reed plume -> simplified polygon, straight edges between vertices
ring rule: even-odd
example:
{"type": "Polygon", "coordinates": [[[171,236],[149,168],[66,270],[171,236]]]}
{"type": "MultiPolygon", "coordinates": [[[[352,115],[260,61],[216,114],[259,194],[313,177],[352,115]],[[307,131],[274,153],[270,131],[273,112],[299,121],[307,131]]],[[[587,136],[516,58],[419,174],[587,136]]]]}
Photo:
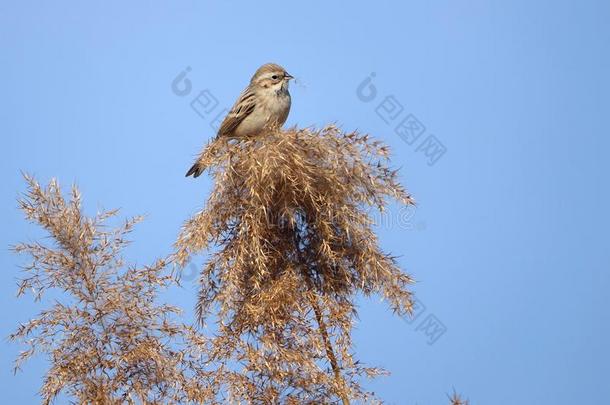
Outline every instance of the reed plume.
{"type": "Polygon", "coordinates": [[[50,364],[40,391],[43,403],[51,403],[61,391],[79,403],[111,404],[132,403],[203,402],[215,396],[207,382],[208,373],[202,365],[196,343],[201,341],[194,329],[177,321],[178,307],[157,303],[157,293],[174,282],[166,270],[166,260],[159,260],[149,266],[137,267],[126,264],[121,253],[129,242],[126,238],[141,218],[130,219],[112,229],[106,223],[117,215],[116,211],[102,212],[90,218],[83,214],[79,191],[74,186],[68,200],[63,197],[58,183],[53,179],[46,188],[27,175],[28,192],[20,201],[20,206],[27,219],[43,228],[47,234],[46,242],[20,243],[13,250],[29,257],[31,261],[23,267],[25,275],[19,282],[18,297],[30,292],[38,302],[48,292],[57,297],[50,308],[43,310],[34,318],[20,325],[10,338],[24,343],[27,347],[16,359],[15,372],[22,363],[36,353],[45,354],[50,364]]]}
{"type": "MultiPolygon", "coordinates": [[[[400,270],[394,258],[380,249],[368,211],[372,208],[383,211],[391,199],[410,206],[415,202],[397,180],[397,172],[389,167],[389,150],[381,142],[355,132],[345,133],[332,126],[321,129],[291,129],[237,142],[219,137],[209,143],[198,162],[209,170],[215,182],[204,208],[186,221],[176,241],[174,254],[145,267],[129,266],[122,257],[128,236],[140,218],[130,219],[113,228],[107,222],[116,220],[116,211],[102,212],[90,218],[83,213],[79,191],[74,187],[68,199],[63,197],[56,180],[44,187],[26,175],[28,190],[19,203],[27,219],[43,228],[49,236],[46,242],[21,243],[13,249],[31,259],[19,284],[18,296],[31,292],[38,301],[53,289],[56,303],[19,327],[11,336],[28,347],[18,357],[15,368],[36,353],[46,354],[50,364],[40,392],[44,403],[50,403],[62,392],[79,403],[322,404],[381,401],[363,387],[363,379],[386,373],[382,369],[366,366],[356,358],[350,336],[356,315],[356,296],[382,296],[394,312],[403,317],[412,312],[411,278],[400,270]],[[210,327],[204,332],[181,321],[179,308],[159,302],[158,293],[181,280],[178,271],[203,252],[210,255],[199,276],[200,289],[196,311],[198,323],[210,327]]],[[[455,405],[465,403],[455,393],[450,399],[455,405]]]]}
{"type": "Polygon", "coordinates": [[[185,222],[176,244],[175,261],[184,266],[197,254],[216,248],[201,272],[197,314],[201,324],[211,318],[217,319],[217,335],[211,343],[213,361],[225,365],[239,363],[244,368],[225,374],[226,385],[236,401],[313,403],[372,399],[361,386],[359,377],[379,375],[383,370],[365,367],[355,359],[351,349],[351,331],[356,311],[354,301],[358,293],[383,296],[393,311],[400,315],[410,314],[413,303],[408,287],[412,280],[397,267],[394,257],[381,251],[367,210],[371,207],[384,210],[390,198],[410,206],[414,201],[397,180],[397,173],[388,167],[389,149],[378,141],[355,132],[344,133],[331,125],[321,130],[310,129],[275,131],[264,136],[233,143],[223,139],[215,139],[203,150],[200,165],[209,168],[214,180],[214,187],[204,209],[185,222]]]}

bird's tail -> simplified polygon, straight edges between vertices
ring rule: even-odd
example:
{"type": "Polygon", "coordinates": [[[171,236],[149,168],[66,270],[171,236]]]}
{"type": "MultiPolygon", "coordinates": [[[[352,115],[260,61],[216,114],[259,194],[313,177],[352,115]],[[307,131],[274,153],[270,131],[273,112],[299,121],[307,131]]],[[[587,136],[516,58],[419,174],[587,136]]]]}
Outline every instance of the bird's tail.
{"type": "Polygon", "coordinates": [[[205,167],[198,162],[196,162],[187,172],[185,176],[186,177],[193,175],[194,178],[196,178],[202,174],[205,169],[205,167]]]}
{"type": "Polygon", "coordinates": [[[204,157],[216,150],[217,150],[218,146],[214,144],[218,141],[219,137],[218,135],[209,141],[207,145],[201,153],[197,160],[187,172],[185,176],[186,177],[193,175],[194,179],[198,177],[205,171],[206,167],[201,161],[204,157]],[[209,150],[211,146],[211,151],[209,150]]]}

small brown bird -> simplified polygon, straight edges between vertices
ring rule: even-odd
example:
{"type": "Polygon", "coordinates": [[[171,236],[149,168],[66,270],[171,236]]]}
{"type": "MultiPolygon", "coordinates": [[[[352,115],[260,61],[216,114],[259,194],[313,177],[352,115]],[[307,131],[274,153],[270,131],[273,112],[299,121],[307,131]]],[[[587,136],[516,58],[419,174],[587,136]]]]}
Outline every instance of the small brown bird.
{"type": "MultiPolygon", "coordinates": [[[[267,63],[259,68],[252,77],[249,84],[244,90],[232,108],[224,119],[216,136],[234,139],[256,136],[271,128],[282,126],[285,122],[290,111],[291,99],[288,89],[289,80],[293,78],[283,67],[273,63],[267,63]]],[[[206,169],[197,162],[186,172],[186,177],[190,176],[197,177],[206,169]]]]}

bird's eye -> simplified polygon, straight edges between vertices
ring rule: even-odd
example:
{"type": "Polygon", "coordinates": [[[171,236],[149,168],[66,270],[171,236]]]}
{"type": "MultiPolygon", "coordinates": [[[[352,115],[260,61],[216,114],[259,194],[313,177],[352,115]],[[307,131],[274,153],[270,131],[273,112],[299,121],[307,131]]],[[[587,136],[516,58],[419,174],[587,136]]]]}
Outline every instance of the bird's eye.
{"type": "Polygon", "coordinates": [[[278,75],[273,75],[272,78],[273,79],[275,80],[278,79],[278,75]]]}

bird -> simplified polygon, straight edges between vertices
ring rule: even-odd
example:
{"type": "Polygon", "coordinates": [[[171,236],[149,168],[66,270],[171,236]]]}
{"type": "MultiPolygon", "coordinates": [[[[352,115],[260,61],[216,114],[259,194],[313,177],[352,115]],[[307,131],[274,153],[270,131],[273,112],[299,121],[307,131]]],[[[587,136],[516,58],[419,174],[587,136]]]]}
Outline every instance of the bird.
{"type": "MultiPolygon", "coordinates": [[[[280,65],[273,63],[266,63],[257,69],[246,88],[242,92],[237,100],[222,122],[215,138],[225,137],[229,139],[241,139],[259,136],[267,130],[283,126],[288,116],[291,105],[291,97],[288,89],[289,81],[294,78],[280,65]]],[[[185,177],[193,176],[195,178],[201,175],[206,168],[197,161],[187,172],[185,177]]]]}

